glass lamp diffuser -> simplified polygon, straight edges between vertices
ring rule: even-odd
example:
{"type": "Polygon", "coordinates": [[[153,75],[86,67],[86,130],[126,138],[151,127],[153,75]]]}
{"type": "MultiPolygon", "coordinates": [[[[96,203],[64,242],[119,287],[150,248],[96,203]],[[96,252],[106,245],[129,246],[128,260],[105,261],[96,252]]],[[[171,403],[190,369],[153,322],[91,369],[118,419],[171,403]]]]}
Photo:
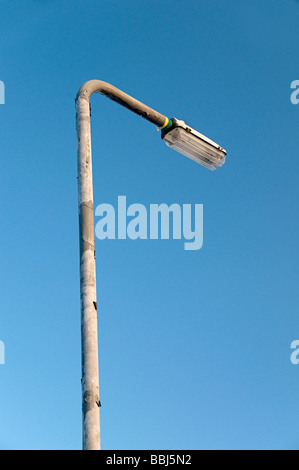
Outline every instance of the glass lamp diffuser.
{"type": "Polygon", "coordinates": [[[172,120],[172,125],[169,130],[162,130],[162,138],[168,146],[209,169],[214,170],[220,167],[224,164],[226,156],[226,151],[217,144],[208,138],[186,125],[184,121],[180,121],[173,118],[172,120]]]}

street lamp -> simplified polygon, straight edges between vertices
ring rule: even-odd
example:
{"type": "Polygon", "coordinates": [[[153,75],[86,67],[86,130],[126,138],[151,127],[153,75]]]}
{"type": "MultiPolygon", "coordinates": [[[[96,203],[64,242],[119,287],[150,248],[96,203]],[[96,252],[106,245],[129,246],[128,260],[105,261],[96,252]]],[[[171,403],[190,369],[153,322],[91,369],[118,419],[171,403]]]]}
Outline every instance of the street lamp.
{"type": "Polygon", "coordinates": [[[81,315],[82,383],[83,442],[83,450],[100,450],[100,413],[98,351],[98,337],[95,246],[92,168],[90,114],[90,98],[94,92],[100,93],[154,124],[161,130],[161,137],[171,147],[201,164],[211,169],[216,169],[224,163],[226,154],[225,150],[206,137],[189,127],[182,121],[168,118],[152,109],[106,82],[95,80],[91,80],[82,85],[77,94],[76,101],[76,120],[78,155],[78,196],[79,218],[80,256],[80,281],[81,315]]]}

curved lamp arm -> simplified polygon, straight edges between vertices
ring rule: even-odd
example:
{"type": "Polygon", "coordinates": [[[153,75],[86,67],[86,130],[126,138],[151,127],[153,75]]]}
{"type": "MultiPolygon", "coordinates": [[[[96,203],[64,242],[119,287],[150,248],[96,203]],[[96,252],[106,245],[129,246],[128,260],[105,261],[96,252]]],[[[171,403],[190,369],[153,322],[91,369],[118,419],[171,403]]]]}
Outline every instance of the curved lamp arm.
{"type": "Polygon", "coordinates": [[[102,94],[126,108],[161,128],[168,122],[168,118],[160,113],[147,106],[141,102],[135,99],[129,95],[123,92],[112,85],[106,82],[98,80],[91,80],[82,85],[78,92],[76,99],[77,100],[80,98],[87,100],[89,100],[92,94],[97,92],[102,94]]]}

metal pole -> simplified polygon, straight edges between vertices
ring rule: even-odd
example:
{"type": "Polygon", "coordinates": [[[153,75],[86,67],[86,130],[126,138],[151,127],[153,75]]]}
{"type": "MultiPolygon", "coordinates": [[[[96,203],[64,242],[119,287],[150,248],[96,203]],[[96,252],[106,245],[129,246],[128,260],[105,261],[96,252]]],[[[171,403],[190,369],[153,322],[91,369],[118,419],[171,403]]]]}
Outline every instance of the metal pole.
{"type": "Polygon", "coordinates": [[[98,80],[92,80],[84,84],[80,89],[76,98],[76,121],[78,152],[78,195],[79,217],[80,255],[80,282],[81,304],[81,339],[82,361],[82,400],[83,422],[83,450],[100,450],[100,416],[98,346],[96,275],[93,196],[90,112],[90,96],[97,91],[142,117],[160,127],[165,126],[168,121],[166,117],[109,84],[98,80]]]}
{"type": "Polygon", "coordinates": [[[83,420],[83,450],[100,450],[99,382],[98,361],[97,307],[96,286],[95,255],[94,230],[93,199],[90,123],[90,110],[88,101],[77,99],[77,110],[78,156],[78,190],[80,245],[80,275],[81,297],[81,338],[82,360],[82,398],[83,420]]]}

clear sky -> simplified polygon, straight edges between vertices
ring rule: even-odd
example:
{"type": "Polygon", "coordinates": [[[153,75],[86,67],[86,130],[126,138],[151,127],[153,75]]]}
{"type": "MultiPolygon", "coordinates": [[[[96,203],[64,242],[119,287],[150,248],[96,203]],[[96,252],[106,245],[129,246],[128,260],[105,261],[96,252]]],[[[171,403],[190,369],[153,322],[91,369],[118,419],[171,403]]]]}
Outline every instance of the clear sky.
{"type": "Polygon", "coordinates": [[[92,97],[92,129],[95,205],[102,203],[116,204],[118,195],[126,195],[128,203],[204,204],[204,245],[199,251],[184,251],[182,240],[96,240],[100,349],[101,428],[103,449],[299,449],[298,391],[299,366],[292,365],[290,343],[299,338],[298,309],[298,196],[299,145],[298,134],[299,105],[291,104],[291,83],[298,78],[299,1],[292,0],[153,0],[149,1],[91,0],[2,0],[0,10],[0,80],[6,84],[6,105],[0,105],[1,174],[1,294],[0,340],[5,343],[6,363],[0,366],[0,449],[81,449],[81,400],[79,264],[74,96],[82,83],[90,79],[106,80],[169,117],[176,116],[225,147],[228,153],[225,166],[213,173],[166,147],[154,126],[101,96],[92,97]]]}

